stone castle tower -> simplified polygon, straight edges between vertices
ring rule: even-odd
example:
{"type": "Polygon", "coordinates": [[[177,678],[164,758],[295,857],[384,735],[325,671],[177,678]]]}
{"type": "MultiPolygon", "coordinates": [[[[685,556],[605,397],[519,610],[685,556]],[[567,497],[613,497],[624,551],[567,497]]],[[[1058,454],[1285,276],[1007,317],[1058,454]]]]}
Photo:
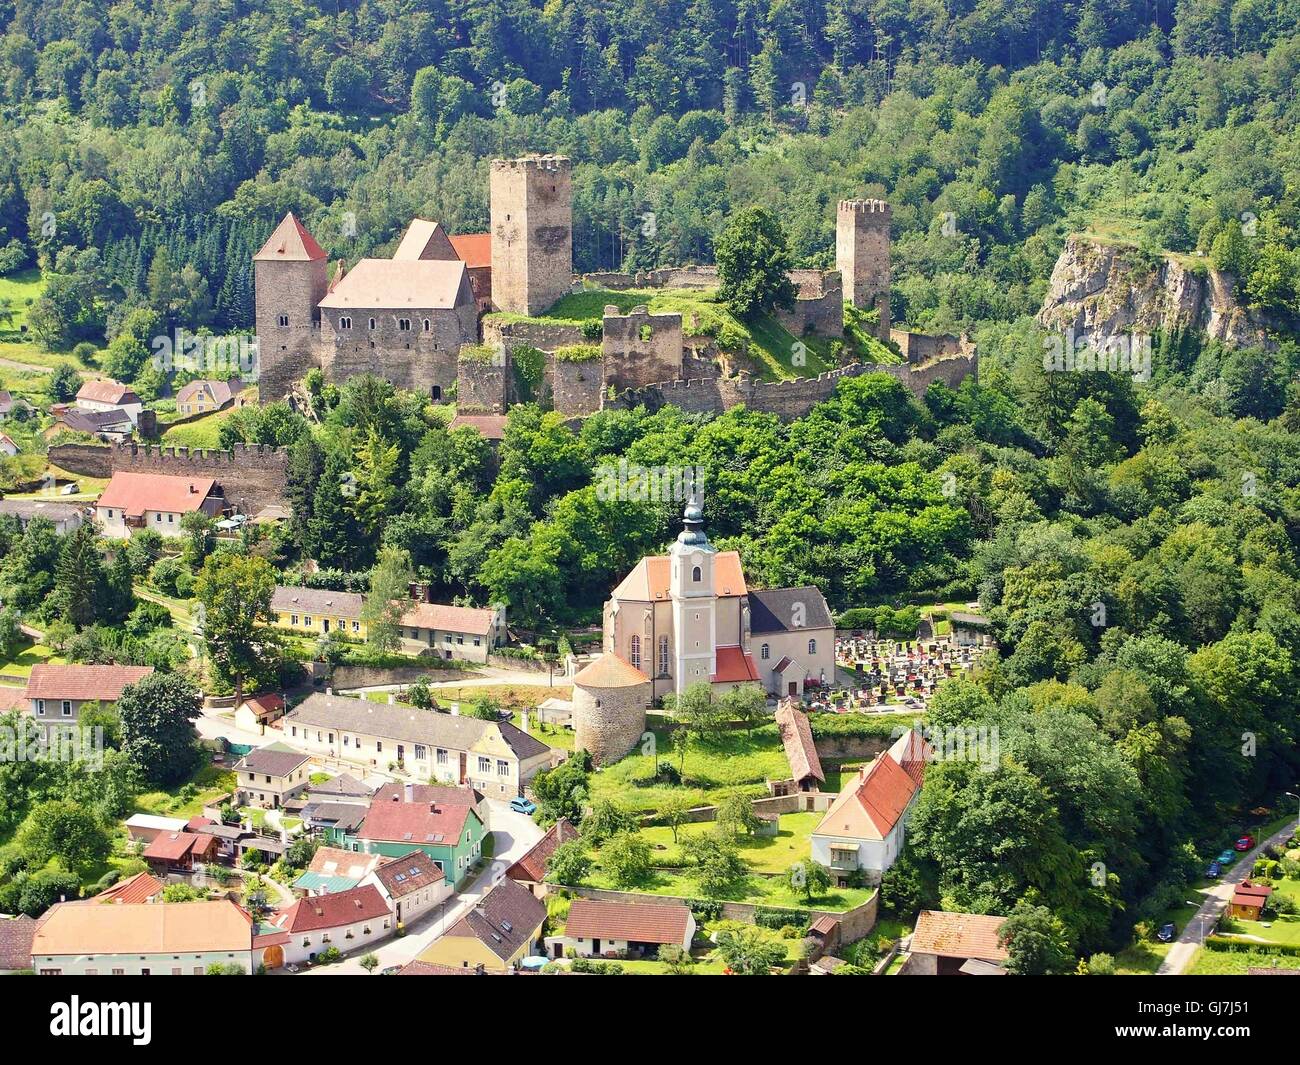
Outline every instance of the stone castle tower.
{"type": "Polygon", "coordinates": [[[567,157],[546,155],[492,162],[490,178],[490,209],[492,301],[497,310],[528,315],[541,313],[570,291],[572,283],[572,255],[571,164],[567,157]]]}
{"type": "Polygon", "coordinates": [[[286,215],[259,252],[253,257],[254,267],[256,328],[258,339],[258,373],[259,391],[265,401],[283,396],[308,367],[318,364],[317,350],[320,328],[319,303],[328,289],[326,253],[292,213],[286,215]]]}
{"type": "Polygon", "coordinates": [[[878,338],[888,340],[890,332],[890,236],[891,208],[887,202],[880,200],[842,200],[838,204],[836,234],[836,265],[841,273],[845,297],[854,306],[865,310],[875,307],[879,309],[878,338]]]}

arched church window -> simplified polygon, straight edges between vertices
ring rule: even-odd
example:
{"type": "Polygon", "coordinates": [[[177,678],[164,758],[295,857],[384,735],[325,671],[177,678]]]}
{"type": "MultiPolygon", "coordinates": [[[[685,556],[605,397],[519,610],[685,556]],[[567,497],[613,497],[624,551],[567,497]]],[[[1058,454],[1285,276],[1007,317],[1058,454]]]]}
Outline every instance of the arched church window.
{"type": "Polygon", "coordinates": [[[815,654],[817,650],[817,644],[815,639],[810,639],[808,642],[808,654],[815,654]]]}
{"type": "Polygon", "coordinates": [[[638,634],[631,637],[631,663],[634,667],[639,669],[641,664],[641,642],[638,634]]]}
{"type": "Polygon", "coordinates": [[[760,657],[763,660],[768,660],[770,657],[770,645],[765,643],[761,646],[760,657]]]}
{"type": "Polygon", "coordinates": [[[697,566],[692,569],[692,580],[695,584],[701,582],[702,578],[702,572],[701,567],[697,566]]]}
{"type": "Polygon", "coordinates": [[[669,642],[667,637],[661,637],[659,644],[659,673],[666,676],[669,672],[669,642]]]}

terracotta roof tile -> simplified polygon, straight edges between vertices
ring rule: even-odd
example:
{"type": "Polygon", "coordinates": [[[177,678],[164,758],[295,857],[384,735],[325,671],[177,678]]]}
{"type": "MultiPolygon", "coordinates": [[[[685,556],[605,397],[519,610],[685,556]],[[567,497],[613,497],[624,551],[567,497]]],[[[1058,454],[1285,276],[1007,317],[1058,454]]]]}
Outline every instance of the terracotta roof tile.
{"type": "Polygon", "coordinates": [[[1009,954],[998,942],[998,933],[1006,918],[1001,916],[968,914],[943,911],[923,910],[919,915],[911,941],[911,952],[958,958],[977,958],[987,961],[1001,962],[1007,960],[1009,954]]]}
{"type": "Polygon", "coordinates": [[[153,673],[153,667],[106,665],[55,665],[43,663],[32,667],[26,691],[27,698],[86,700],[97,700],[106,703],[116,701],[127,686],[153,673]]]}
{"type": "Polygon", "coordinates": [[[474,608],[419,602],[412,602],[402,616],[401,624],[408,627],[428,628],[434,630],[485,636],[491,631],[496,612],[489,608],[474,608]]]}
{"type": "Polygon", "coordinates": [[[77,401],[87,401],[123,405],[140,402],[139,397],[129,386],[110,379],[96,379],[87,381],[81,385],[76,397],[77,401]]]}
{"type": "Polygon", "coordinates": [[[751,654],[745,653],[739,646],[716,647],[717,670],[710,678],[712,683],[745,682],[756,682],[760,679],[751,654]]]}
{"type": "Polygon", "coordinates": [[[572,902],[565,924],[565,937],[611,939],[643,943],[682,943],[687,933],[690,911],[687,907],[673,904],[635,904],[579,899],[572,902]]]}
{"type": "Polygon", "coordinates": [[[272,917],[272,924],[292,934],[344,926],[365,920],[376,920],[391,913],[380,892],[372,885],[366,885],[336,893],[300,899],[287,909],[272,917]]]}
{"type": "Polygon", "coordinates": [[[392,260],[367,258],[357,263],[319,304],[321,308],[340,309],[383,309],[400,310],[448,309],[457,307],[463,290],[467,300],[471,298],[465,264],[459,260],[392,260]]]}
{"type": "Polygon", "coordinates": [[[450,241],[458,256],[470,269],[491,267],[491,234],[487,233],[467,234],[451,236],[450,241]]]}
{"type": "Polygon", "coordinates": [[[254,261],[290,261],[301,262],[323,260],[327,258],[325,252],[292,212],[286,214],[268,240],[254,257],[254,261]]]}
{"type": "Polygon", "coordinates": [[[775,716],[783,745],[794,779],[800,781],[810,777],[824,783],[825,777],[813,738],[808,716],[796,707],[793,702],[783,701],[778,705],[775,716]]]}
{"type": "Polygon", "coordinates": [[[609,688],[631,687],[649,683],[649,676],[612,652],[606,652],[576,673],[573,679],[574,683],[579,686],[609,688]]]}
{"type": "Polygon", "coordinates": [[[548,831],[529,851],[515,862],[505,875],[512,880],[534,883],[544,882],[550,857],[561,843],[577,838],[579,834],[577,829],[565,818],[561,818],[548,831]]]}
{"type": "Polygon", "coordinates": [[[130,517],[142,517],[146,511],[185,513],[199,510],[207,498],[214,493],[215,480],[209,477],[184,477],[117,471],[96,503],[97,508],[111,508],[123,510],[130,517]]]}
{"type": "Polygon", "coordinates": [[[372,804],[357,833],[359,839],[378,841],[407,843],[415,847],[430,845],[453,847],[464,830],[468,816],[476,816],[469,806],[455,804],[443,805],[414,802],[377,802],[372,804]]]}
{"type": "Polygon", "coordinates": [[[374,871],[376,877],[382,883],[390,898],[400,898],[419,890],[443,882],[444,874],[441,868],[421,850],[414,850],[409,853],[377,866],[374,871]]]}
{"type": "Polygon", "coordinates": [[[44,916],[33,940],[32,951],[36,956],[230,952],[251,950],[252,922],[246,913],[229,900],[164,904],[109,906],[57,905],[44,916]]]}
{"type": "Polygon", "coordinates": [[[104,891],[92,897],[91,902],[119,904],[143,904],[163,890],[162,883],[146,871],[134,875],[113,885],[104,891]]]}
{"type": "MultiPolygon", "coordinates": [[[[614,591],[613,598],[642,602],[649,602],[669,599],[671,570],[669,556],[645,556],[629,573],[614,591]]],[[[720,597],[735,597],[749,595],[738,552],[724,551],[715,553],[713,561],[714,591],[720,597]]]]}

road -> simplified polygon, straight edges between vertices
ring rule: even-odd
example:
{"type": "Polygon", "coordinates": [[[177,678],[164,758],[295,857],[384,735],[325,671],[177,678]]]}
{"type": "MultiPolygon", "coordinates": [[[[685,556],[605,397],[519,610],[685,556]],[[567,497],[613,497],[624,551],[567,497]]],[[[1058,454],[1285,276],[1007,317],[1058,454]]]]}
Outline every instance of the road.
{"type": "Polygon", "coordinates": [[[1294,826],[1285,828],[1258,844],[1252,851],[1245,853],[1210,891],[1206,900],[1186,925],[1178,939],[1171,947],[1165,958],[1156,971],[1156,975],[1182,975],[1205,938],[1215,926],[1231,898],[1236,886],[1248,877],[1257,859],[1268,846],[1288,839],[1300,826],[1299,822],[1294,826]]]}
{"type": "Polygon", "coordinates": [[[511,811],[507,803],[485,800],[488,826],[493,836],[495,856],[462,892],[453,896],[437,910],[425,915],[411,925],[406,936],[359,948],[340,962],[305,970],[301,975],[366,975],[358,961],[367,954],[375,954],[380,963],[374,974],[390,966],[403,965],[412,960],[478,902],[495,883],[504,878],[506,870],[541,838],[543,832],[530,817],[511,811]]]}

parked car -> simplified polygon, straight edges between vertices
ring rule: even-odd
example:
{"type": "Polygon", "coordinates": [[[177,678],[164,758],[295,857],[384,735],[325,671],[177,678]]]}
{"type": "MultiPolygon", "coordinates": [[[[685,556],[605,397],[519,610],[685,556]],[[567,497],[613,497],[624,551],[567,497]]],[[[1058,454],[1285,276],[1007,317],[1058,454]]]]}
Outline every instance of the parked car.
{"type": "Polygon", "coordinates": [[[1236,853],[1231,849],[1225,849],[1216,859],[1217,863],[1222,866],[1226,866],[1236,861],[1236,853]]]}
{"type": "Polygon", "coordinates": [[[510,807],[512,811],[531,816],[537,810],[537,805],[529,799],[521,796],[517,796],[511,800],[510,807]]]}
{"type": "Polygon", "coordinates": [[[1246,834],[1239,838],[1234,845],[1234,849],[1239,852],[1244,852],[1253,849],[1255,845],[1255,840],[1252,835],[1246,834]]]}
{"type": "Polygon", "coordinates": [[[1222,874],[1222,867],[1219,862],[1214,861],[1209,864],[1205,874],[1208,878],[1215,879],[1219,878],[1222,874]]]}
{"type": "Polygon", "coordinates": [[[398,965],[393,965],[383,968],[381,971],[381,975],[395,975],[399,973],[404,966],[398,965]]]}
{"type": "Polygon", "coordinates": [[[1170,922],[1162,926],[1157,933],[1157,939],[1161,942],[1167,943],[1172,941],[1175,937],[1176,931],[1174,923],[1170,922]]]}

